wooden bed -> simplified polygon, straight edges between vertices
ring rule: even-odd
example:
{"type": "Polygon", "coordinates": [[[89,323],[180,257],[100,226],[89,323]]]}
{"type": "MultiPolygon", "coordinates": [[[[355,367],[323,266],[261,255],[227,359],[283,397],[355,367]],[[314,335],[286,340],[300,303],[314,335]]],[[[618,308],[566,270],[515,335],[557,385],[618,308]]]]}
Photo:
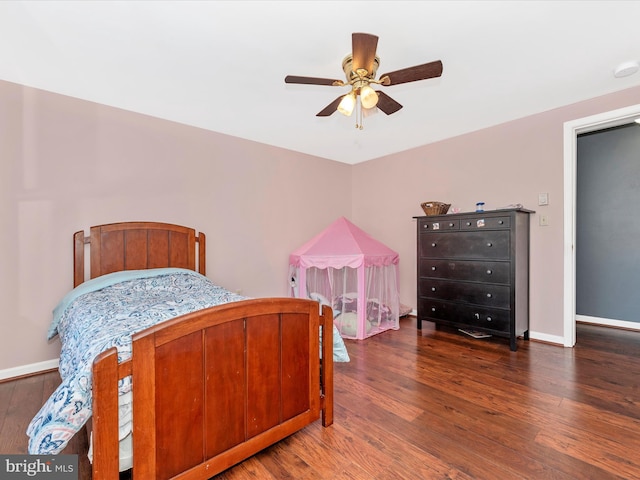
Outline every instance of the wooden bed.
{"type": "MultiPolygon", "coordinates": [[[[117,479],[119,474],[118,415],[118,379],[133,375],[133,479],[207,479],[321,418],[325,427],[333,423],[332,311],[325,306],[320,313],[318,303],[309,300],[286,298],[264,298],[229,303],[191,313],[160,324],[133,335],[132,358],[119,364],[115,347],[103,353],[93,363],[93,416],[90,427],[93,437],[93,480],[117,479]]],[[[82,231],[74,235],[74,286],[85,281],[85,251],[90,250],[90,279],[115,271],[170,267],[188,268],[204,274],[206,266],[205,235],[190,228],[162,223],[136,222],[93,226],[87,238],[82,231]]]]}

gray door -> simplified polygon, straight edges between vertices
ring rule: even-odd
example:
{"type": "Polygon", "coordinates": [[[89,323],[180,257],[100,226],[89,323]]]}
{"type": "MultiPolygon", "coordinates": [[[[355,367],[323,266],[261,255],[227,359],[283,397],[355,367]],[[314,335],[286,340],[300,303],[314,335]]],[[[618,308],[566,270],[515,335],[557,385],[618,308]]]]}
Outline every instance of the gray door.
{"type": "Polygon", "coordinates": [[[576,266],[576,314],[606,319],[640,322],[640,209],[640,125],[634,123],[580,135],[577,140],[576,266]]]}

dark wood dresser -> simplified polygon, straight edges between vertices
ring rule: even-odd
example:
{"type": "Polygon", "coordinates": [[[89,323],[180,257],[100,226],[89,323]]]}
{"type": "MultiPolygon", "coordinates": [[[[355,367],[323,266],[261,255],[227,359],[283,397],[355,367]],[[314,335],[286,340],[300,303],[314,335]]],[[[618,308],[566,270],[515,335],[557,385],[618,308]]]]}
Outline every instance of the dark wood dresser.
{"type": "Polygon", "coordinates": [[[493,335],[509,338],[511,351],[517,351],[517,338],[522,335],[525,340],[529,340],[529,243],[530,215],[533,211],[519,208],[496,210],[479,213],[465,213],[417,217],[417,296],[418,328],[422,329],[422,321],[430,321],[449,326],[483,332],[493,335]]]}

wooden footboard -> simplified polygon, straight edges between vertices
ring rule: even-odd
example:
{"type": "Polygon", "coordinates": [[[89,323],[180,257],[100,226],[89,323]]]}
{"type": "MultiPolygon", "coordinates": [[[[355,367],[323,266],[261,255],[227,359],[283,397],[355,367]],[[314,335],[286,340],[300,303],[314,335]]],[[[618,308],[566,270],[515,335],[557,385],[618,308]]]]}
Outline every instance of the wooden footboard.
{"type": "Polygon", "coordinates": [[[268,298],[231,303],[195,312],[158,325],[133,336],[133,358],[118,365],[116,349],[109,350],[95,360],[93,374],[93,480],[118,479],[118,416],[117,379],[133,374],[133,479],[207,479],[286,437],[322,417],[322,425],[327,426],[333,423],[333,333],[331,308],[323,307],[321,316],[317,303],[309,300],[285,298],[268,298]]]}

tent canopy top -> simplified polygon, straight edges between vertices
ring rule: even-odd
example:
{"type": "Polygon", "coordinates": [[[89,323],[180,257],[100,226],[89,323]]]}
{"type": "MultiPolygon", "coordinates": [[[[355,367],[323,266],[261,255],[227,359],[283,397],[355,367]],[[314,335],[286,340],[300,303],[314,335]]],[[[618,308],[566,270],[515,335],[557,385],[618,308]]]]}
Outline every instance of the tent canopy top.
{"type": "Polygon", "coordinates": [[[346,267],[357,268],[361,266],[387,266],[399,263],[399,254],[376,240],[344,217],[341,217],[320,233],[290,254],[290,265],[303,268],[315,267],[320,268],[341,268],[346,267]]]}

